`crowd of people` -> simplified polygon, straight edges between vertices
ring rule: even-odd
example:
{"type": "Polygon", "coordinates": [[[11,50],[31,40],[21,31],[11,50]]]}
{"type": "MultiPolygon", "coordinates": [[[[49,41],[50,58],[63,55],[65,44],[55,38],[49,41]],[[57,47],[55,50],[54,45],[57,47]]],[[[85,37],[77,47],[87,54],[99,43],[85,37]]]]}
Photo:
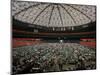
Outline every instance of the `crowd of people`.
{"type": "Polygon", "coordinates": [[[81,45],[77,43],[41,43],[43,44],[38,44],[29,46],[25,46],[16,48],[13,48],[12,54],[13,56],[12,65],[13,63],[12,68],[13,74],[19,74],[30,73],[34,73],[51,72],[56,72],[63,71],[80,70],[84,70],[95,69],[96,67],[96,50],[95,48],[91,48],[84,46],[81,45]]]}

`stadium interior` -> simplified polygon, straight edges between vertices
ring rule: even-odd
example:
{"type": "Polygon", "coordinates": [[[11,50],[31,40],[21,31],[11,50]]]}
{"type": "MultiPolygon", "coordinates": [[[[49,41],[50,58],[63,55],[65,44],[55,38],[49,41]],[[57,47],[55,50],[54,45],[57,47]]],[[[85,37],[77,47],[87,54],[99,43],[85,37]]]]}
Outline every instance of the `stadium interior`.
{"type": "Polygon", "coordinates": [[[84,5],[68,4],[48,3],[39,2],[21,1],[12,1],[12,27],[12,73],[15,74],[37,73],[53,72],[68,71],[83,70],[87,70],[96,69],[96,6],[90,5],[84,5]]]}

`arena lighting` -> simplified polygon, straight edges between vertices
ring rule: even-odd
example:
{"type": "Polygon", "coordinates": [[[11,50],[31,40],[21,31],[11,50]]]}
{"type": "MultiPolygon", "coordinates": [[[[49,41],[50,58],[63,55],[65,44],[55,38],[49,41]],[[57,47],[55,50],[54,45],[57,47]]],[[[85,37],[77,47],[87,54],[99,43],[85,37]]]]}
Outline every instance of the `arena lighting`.
{"type": "Polygon", "coordinates": [[[74,27],[72,27],[72,30],[74,30],[74,27]]]}
{"type": "Polygon", "coordinates": [[[58,42],[62,43],[65,41],[61,40],[58,42]]]}
{"type": "Polygon", "coordinates": [[[85,28],[89,26],[88,25],[84,25],[81,27],[85,28]]]}
{"type": "Polygon", "coordinates": [[[53,32],[55,30],[54,26],[53,28],[53,32]]]}
{"type": "Polygon", "coordinates": [[[38,41],[41,39],[34,39],[38,41]]]}
{"type": "Polygon", "coordinates": [[[66,30],[64,26],[64,32],[66,30]]]}

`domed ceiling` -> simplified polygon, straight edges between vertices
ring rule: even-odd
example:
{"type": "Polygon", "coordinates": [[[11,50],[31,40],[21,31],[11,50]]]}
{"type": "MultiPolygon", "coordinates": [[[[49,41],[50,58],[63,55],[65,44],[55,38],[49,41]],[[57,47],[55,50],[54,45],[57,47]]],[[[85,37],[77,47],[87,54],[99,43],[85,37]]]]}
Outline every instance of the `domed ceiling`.
{"type": "Polygon", "coordinates": [[[96,8],[95,6],[83,5],[66,4],[63,4],[49,3],[34,2],[16,1],[12,1],[12,16],[16,19],[21,21],[24,22],[32,24],[50,27],[63,27],[76,26],[83,25],[88,23],[93,22],[96,20],[96,8]]]}

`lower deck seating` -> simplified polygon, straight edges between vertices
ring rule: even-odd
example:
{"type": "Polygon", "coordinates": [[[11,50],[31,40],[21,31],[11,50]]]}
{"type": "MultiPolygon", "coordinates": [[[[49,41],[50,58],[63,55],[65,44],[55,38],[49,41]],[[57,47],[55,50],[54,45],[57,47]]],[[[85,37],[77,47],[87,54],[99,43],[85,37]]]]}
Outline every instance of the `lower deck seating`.
{"type": "Polygon", "coordinates": [[[13,58],[13,69],[12,69],[14,74],[28,73],[47,72],[62,71],[79,70],[84,70],[95,69],[96,67],[96,50],[95,48],[91,48],[84,46],[81,45],[76,43],[41,43],[43,44],[38,44],[29,46],[25,46],[21,47],[13,48],[13,54],[12,52],[13,58]]]}

